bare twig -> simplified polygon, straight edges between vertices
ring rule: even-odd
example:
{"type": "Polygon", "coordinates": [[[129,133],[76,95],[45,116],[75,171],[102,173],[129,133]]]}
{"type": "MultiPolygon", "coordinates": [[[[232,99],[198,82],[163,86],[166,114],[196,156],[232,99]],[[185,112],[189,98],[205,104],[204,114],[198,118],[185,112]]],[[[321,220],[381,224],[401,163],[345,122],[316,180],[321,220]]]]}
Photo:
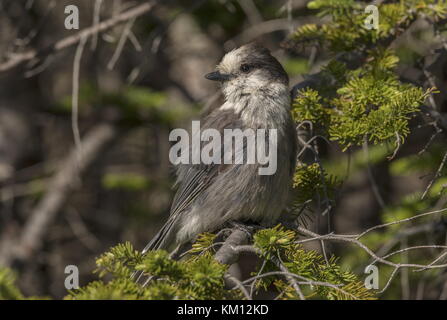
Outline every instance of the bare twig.
{"type": "Polygon", "coordinates": [[[81,139],[80,135],[78,122],[79,104],[79,86],[80,64],[81,60],[83,51],[87,38],[83,37],[80,41],[77,48],[74,59],[73,67],[72,84],[72,119],[71,117],[72,128],[75,144],[77,151],[77,157],[80,162],[82,158],[82,148],[81,139]]]}
{"type": "Polygon", "coordinates": [[[112,57],[107,66],[108,69],[111,70],[113,69],[121,54],[124,48],[124,46],[131,32],[131,29],[135,21],[135,17],[129,21],[127,23],[125,26],[120,38],[116,49],[112,57]]]}
{"type": "Polygon", "coordinates": [[[284,265],[281,260],[278,265],[281,271],[285,272],[287,280],[289,281],[296,292],[300,300],[306,300],[298,283],[295,279],[295,278],[289,275],[291,274],[285,265],[284,265]]]}
{"type": "MultiPolygon", "coordinates": [[[[401,289],[402,295],[402,300],[409,300],[410,298],[410,291],[409,276],[408,269],[406,268],[402,268],[401,271],[401,285],[402,291],[401,289]]],[[[408,263],[408,250],[404,250],[406,249],[408,240],[407,238],[403,238],[401,242],[401,247],[404,248],[404,249],[400,250],[401,252],[402,261],[405,263],[408,263]]]]}
{"type": "Polygon", "coordinates": [[[66,217],[70,227],[72,230],[75,236],[77,236],[80,241],[89,249],[94,253],[100,246],[100,241],[95,237],[93,233],[90,232],[85,224],[82,220],[82,218],[78,212],[73,208],[70,209],[66,217]]]}
{"type": "Polygon", "coordinates": [[[435,210],[415,215],[411,217],[395,221],[374,226],[366,230],[360,234],[356,236],[357,240],[364,236],[368,233],[374,230],[387,227],[393,225],[411,221],[416,219],[430,215],[441,213],[443,213],[447,211],[447,207],[443,209],[435,210]]]}
{"type": "MultiPolygon", "coordinates": [[[[352,243],[364,250],[370,256],[375,259],[375,262],[379,262],[387,265],[399,268],[405,267],[408,268],[424,268],[429,269],[446,268],[447,264],[435,265],[430,265],[430,266],[418,264],[406,263],[394,263],[379,256],[375,253],[368,247],[356,238],[351,236],[331,234],[323,235],[319,235],[302,227],[298,227],[298,231],[304,234],[311,236],[311,238],[304,240],[311,241],[322,240],[327,240],[347,242],[352,243]]],[[[302,243],[305,241],[301,241],[298,243],[302,243]]]]}
{"type": "Polygon", "coordinates": [[[421,200],[423,200],[424,199],[434,183],[441,175],[441,173],[447,161],[447,150],[443,157],[441,163],[438,168],[435,175],[426,188],[422,196],[421,195],[421,200]]]}
{"type": "Polygon", "coordinates": [[[230,282],[242,292],[247,300],[252,300],[252,298],[250,294],[241,281],[233,276],[227,273],[225,276],[225,279],[230,282]]]}
{"type": "Polygon", "coordinates": [[[394,150],[392,155],[387,158],[389,161],[393,160],[396,156],[401,147],[402,140],[398,132],[395,132],[396,140],[396,146],[394,150]]]}
{"type": "Polygon", "coordinates": [[[15,55],[5,62],[0,64],[0,72],[9,70],[23,63],[42,56],[46,56],[51,53],[59,51],[77,44],[82,38],[91,36],[109,29],[115,26],[140,16],[150,11],[154,6],[156,2],[150,1],[134,7],[115,16],[98,24],[85,29],[75,34],[62,39],[42,50],[38,50],[32,49],[28,51],[15,55]]]}
{"type": "MultiPolygon", "coordinates": [[[[95,27],[99,24],[100,20],[100,15],[101,7],[103,0],[95,0],[93,18],[93,27],[95,27]]],[[[97,46],[98,40],[98,33],[96,33],[92,36],[91,49],[91,50],[95,50],[97,46]]]]}
{"type": "Polygon", "coordinates": [[[366,164],[368,177],[370,181],[373,193],[378,203],[383,210],[385,207],[385,203],[380,193],[378,188],[377,183],[372,172],[371,163],[370,165],[369,149],[366,138],[365,136],[365,140],[363,144],[363,149],[365,157],[366,164]]]}
{"type": "Polygon", "coordinates": [[[347,292],[339,287],[342,285],[336,285],[328,282],[316,281],[311,280],[299,275],[293,273],[282,271],[270,271],[272,272],[267,272],[260,275],[255,276],[241,282],[244,284],[252,282],[262,278],[274,275],[282,275],[287,276],[298,279],[297,284],[302,285],[315,286],[319,286],[328,287],[340,292],[347,296],[349,296],[353,299],[359,299],[352,294],[347,292]]]}

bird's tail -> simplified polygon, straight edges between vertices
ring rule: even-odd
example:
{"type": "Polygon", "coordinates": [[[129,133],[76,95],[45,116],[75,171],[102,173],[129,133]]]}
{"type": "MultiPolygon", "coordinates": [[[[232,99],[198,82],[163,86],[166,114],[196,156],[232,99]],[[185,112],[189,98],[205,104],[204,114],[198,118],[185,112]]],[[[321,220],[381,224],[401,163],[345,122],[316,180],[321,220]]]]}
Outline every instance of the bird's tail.
{"type": "MultiPolygon", "coordinates": [[[[163,226],[161,229],[145,247],[142,252],[144,254],[152,250],[167,249],[174,239],[175,235],[175,225],[176,219],[170,218],[163,226]]],[[[135,271],[132,275],[132,279],[136,279],[134,280],[139,283],[145,273],[142,271],[135,271]]],[[[148,281],[147,279],[143,285],[145,285],[148,281]]]]}
{"type": "Polygon", "coordinates": [[[167,249],[172,242],[173,242],[175,234],[175,230],[174,230],[176,219],[170,218],[163,226],[160,230],[146,246],[141,253],[145,254],[147,252],[152,250],[167,249]]]}

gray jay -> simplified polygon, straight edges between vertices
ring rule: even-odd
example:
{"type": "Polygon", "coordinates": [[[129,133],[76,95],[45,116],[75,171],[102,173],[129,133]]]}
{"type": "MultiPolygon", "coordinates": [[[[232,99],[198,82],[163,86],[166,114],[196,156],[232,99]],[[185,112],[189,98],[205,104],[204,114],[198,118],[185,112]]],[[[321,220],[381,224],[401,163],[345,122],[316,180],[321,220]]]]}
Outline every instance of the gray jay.
{"type": "MultiPolygon", "coordinates": [[[[242,129],[265,130],[276,129],[276,140],[273,146],[266,143],[271,150],[277,153],[277,167],[275,173],[268,175],[260,175],[258,169],[262,164],[239,164],[217,163],[183,164],[177,165],[177,192],[173,200],[169,218],[165,224],[144,250],[166,249],[173,244],[179,245],[191,242],[199,233],[215,231],[230,222],[251,222],[266,226],[270,226],[277,222],[281,213],[285,206],[290,188],[295,166],[297,148],[295,127],[290,112],[290,95],[288,85],[288,76],[279,62],[270,54],[269,50],[255,43],[251,43],[229,52],[225,55],[215,71],[205,75],[206,79],[220,82],[225,102],[201,119],[201,129],[212,128],[224,134],[224,129],[242,129]]],[[[247,153],[246,140],[240,149],[232,151],[247,153]]],[[[225,144],[229,141],[222,141],[221,148],[227,150],[225,144]]]]}

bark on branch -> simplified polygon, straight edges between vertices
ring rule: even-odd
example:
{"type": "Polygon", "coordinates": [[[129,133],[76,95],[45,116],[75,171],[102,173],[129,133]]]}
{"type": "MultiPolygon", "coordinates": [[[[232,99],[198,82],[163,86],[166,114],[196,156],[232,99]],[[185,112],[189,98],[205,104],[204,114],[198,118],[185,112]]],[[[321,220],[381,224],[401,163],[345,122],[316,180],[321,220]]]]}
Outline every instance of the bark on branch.
{"type": "Polygon", "coordinates": [[[248,243],[250,236],[248,232],[239,229],[235,229],[225,241],[221,248],[216,252],[215,257],[216,261],[227,265],[231,265],[238,261],[239,257],[239,251],[236,250],[236,247],[248,243]]]}

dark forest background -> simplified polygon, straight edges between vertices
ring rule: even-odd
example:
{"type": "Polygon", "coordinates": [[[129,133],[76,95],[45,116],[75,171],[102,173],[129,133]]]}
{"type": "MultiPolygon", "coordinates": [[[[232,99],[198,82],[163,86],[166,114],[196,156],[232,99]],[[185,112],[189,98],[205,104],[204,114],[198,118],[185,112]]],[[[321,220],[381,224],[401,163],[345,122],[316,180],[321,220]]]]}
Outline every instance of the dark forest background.
{"type": "MultiPolygon", "coordinates": [[[[77,36],[79,32],[150,1],[122,0],[0,0],[0,264],[17,271],[19,288],[26,294],[60,298],[66,295],[64,270],[67,265],[79,266],[81,285],[94,279],[95,258],[115,244],[128,240],[141,250],[167,219],[173,194],[173,172],[168,158],[170,129],[187,128],[192,118],[221,102],[218,85],[204,79],[204,75],[212,70],[226,51],[253,40],[261,40],[281,62],[290,76],[291,86],[302,81],[305,75],[317,72],[329,59],[329,53],[318,46],[297,52],[284,43],[297,27],[307,23],[319,23],[323,19],[307,7],[307,1],[215,0],[160,1],[145,12],[85,39],[75,39],[72,46],[62,41],[55,47],[49,47],[59,40],[77,36]],[[66,5],[77,5],[80,13],[80,30],[67,30],[64,26],[66,5]],[[36,54],[26,57],[30,50],[36,54]]],[[[394,148],[382,146],[371,148],[366,161],[361,147],[354,147],[344,153],[335,146],[319,141],[319,153],[330,172],[345,179],[328,213],[322,216],[323,208],[316,206],[308,227],[319,233],[335,232],[341,234],[357,233],[383,222],[383,213],[409,209],[405,205],[409,194],[425,190],[434,176],[445,180],[437,186],[446,186],[445,168],[440,167],[447,145],[445,132],[447,107],[446,97],[447,61],[445,36],[442,53],[433,51],[442,47],[442,41],[434,37],[430,24],[420,18],[392,43],[400,59],[397,71],[401,78],[428,87],[420,61],[431,67],[431,82],[440,92],[433,97],[438,118],[434,120],[425,114],[412,120],[411,133],[397,154],[397,160],[413,155],[412,160],[423,159],[418,170],[406,170],[407,161],[392,166],[387,158],[394,148]]],[[[424,277],[398,281],[389,295],[392,298],[447,298],[447,276],[441,272],[425,287],[424,277]]],[[[341,262],[362,276],[365,257],[357,251],[349,251],[346,244],[328,244],[327,251],[342,256],[341,262]]],[[[446,220],[437,221],[436,229],[424,229],[419,236],[429,240],[440,232],[445,236],[446,220]]],[[[395,239],[378,237],[370,241],[378,249],[395,239]]],[[[447,201],[444,192],[435,208],[444,208],[447,201]]],[[[318,243],[307,247],[319,250],[318,243]]]]}

